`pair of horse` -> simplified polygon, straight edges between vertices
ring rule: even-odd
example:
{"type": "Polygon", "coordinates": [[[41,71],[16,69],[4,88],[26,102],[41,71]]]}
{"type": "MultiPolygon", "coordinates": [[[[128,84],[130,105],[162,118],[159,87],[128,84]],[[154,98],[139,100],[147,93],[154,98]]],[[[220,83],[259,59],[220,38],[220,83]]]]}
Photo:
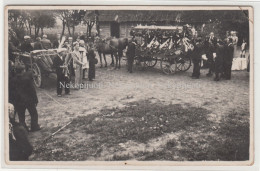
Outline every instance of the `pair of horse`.
{"type": "Polygon", "coordinates": [[[110,38],[106,40],[104,40],[99,37],[96,37],[94,43],[95,48],[99,54],[101,67],[103,67],[102,58],[102,54],[105,62],[105,67],[107,67],[106,54],[110,54],[112,59],[111,65],[114,66],[114,57],[115,55],[116,63],[115,69],[120,69],[121,65],[120,62],[123,55],[123,50],[126,49],[126,48],[128,44],[128,38],[110,38]]]}

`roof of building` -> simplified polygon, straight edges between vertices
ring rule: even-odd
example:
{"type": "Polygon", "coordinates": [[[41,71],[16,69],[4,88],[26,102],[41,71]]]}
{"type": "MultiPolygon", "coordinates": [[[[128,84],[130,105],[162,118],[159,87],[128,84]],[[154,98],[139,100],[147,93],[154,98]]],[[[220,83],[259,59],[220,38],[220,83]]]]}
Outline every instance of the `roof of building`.
{"type": "Polygon", "coordinates": [[[213,19],[218,19],[222,21],[236,21],[241,22],[249,19],[247,17],[246,11],[236,10],[229,10],[231,11],[223,10],[202,10],[180,11],[176,11],[142,10],[100,10],[99,13],[99,21],[104,22],[118,21],[119,22],[151,22],[149,23],[156,22],[184,22],[188,23],[205,22],[212,22],[208,19],[212,18],[213,19]]]}

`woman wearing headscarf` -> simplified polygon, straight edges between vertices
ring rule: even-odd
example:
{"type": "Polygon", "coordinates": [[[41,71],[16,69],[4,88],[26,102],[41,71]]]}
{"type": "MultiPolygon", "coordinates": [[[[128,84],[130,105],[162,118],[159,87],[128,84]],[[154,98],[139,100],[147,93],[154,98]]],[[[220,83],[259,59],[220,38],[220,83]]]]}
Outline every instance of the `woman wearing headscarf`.
{"type": "Polygon", "coordinates": [[[82,85],[82,65],[84,64],[82,60],[82,55],[80,53],[79,48],[79,44],[80,43],[76,42],[72,45],[74,46],[74,50],[71,54],[73,59],[73,67],[75,71],[75,88],[76,88],[80,89],[82,85]]]}

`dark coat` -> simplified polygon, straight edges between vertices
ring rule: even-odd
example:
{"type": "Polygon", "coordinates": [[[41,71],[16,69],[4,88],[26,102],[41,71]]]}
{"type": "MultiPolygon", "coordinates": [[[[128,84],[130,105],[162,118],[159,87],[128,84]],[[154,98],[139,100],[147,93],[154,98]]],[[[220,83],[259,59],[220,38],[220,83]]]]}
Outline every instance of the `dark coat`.
{"type": "Polygon", "coordinates": [[[224,45],[220,45],[216,48],[216,52],[215,65],[215,72],[218,73],[222,73],[223,71],[223,60],[225,56],[225,47],[224,45]]]}
{"type": "Polygon", "coordinates": [[[132,42],[131,41],[128,45],[127,52],[126,53],[127,57],[133,58],[135,55],[135,44],[132,42]]]}
{"type": "Polygon", "coordinates": [[[225,49],[225,56],[223,60],[225,61],[223,61],[225,65],[232,65],[233,58],[234,48],[232,44],[230,44],[226,46],[225,49]]]}
{"type": "Polygon", "coordinates": [[[59,40],[55,39],[53,43],[53,48],[58,48],[60,43],[59,40]]]}
{"type": "Polygon", "coordinates": [[[95,78],[95,67],[96,61],[95,56],[96,56],[93,49],[89,48],[91,49],[88,49],[87,58],[88,56],[89,62],[89,74],[88,76],[90,80],[95,78]]]}
{"type": "Polygon", "coordinates": [[[31,44],[29,43],[31,42],[24,42],[21,46],[21,50],[22,52],[26,52],[31,53],[29,52],[33,51],[33,48],[31,44]]]}
{"type": "Polygon", "coordinates": [[[51,41],[49,39],[45,39],[45,38],[41,40],[42,45],[44,49],[50,49],[52,45],[51,46],[51,41]]]}
{"type": "Polygon", "coordinates": [[[61,76],[65,75],[63,73],[63,68],[59,67],[64,65],[64,59],[61,59],[58,55],[54,57],[53,62],[53,66],[56,70],[56,73],[58,77],[61,76]]]}
{"type": "Polygon", "coordinates": [[[204,49],[202,44],[195,44],[194,47],[194,49],[192,53],[192,61],[195,62],[200,62],[202,57],[203,52],[204,54],[204,49]]]}
{"type": "Polygon", "coordinates": [[[9,153],[10,161],[24,161],[28,160],[29,156],[32,154],[33,148],[28,139],[27,132],[25,128],[21,125],[17,123],[13,124],[12,125],[12,131],[13,132],[9,132],[9,153]],[[15,139],[13,139],[12,133],[13,133],[15,139]]]}
{"type": "Polygon", "coordinates": [[[42,50],[43,48],[42,43],[40,42],[35,42],[34,45],[34,50],[42,50]]]}
{"type": "MultiPolygon", "coordinates": [[[[21,105],[36,104],[38,103],[38,99],[34,85],[33,76],[32,72],[28,72],[30,71],[24,73],[16,75],[13,79],[14,90],[15,91],[14,104],[17,105],[15,104],[21,105]]],[[[12,91],[13,91],[13,90],[9,90],[12,91]]]]}

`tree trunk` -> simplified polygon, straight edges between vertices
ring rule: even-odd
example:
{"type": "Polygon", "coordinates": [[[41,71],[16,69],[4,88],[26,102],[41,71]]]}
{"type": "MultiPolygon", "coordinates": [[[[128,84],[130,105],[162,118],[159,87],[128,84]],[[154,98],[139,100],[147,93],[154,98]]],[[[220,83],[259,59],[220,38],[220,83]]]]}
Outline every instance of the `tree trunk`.
{"type": "Polygon", "coordinates": [[[67,23],[67,27],[69,35],[70,37],[71,35],[70,28],[68,22],[67,23]]]}
{"type": "Polygon", "coordinates": [[[63,28],[62,26],[62,32],[61,37],[63,37],[65,30],[65,28],[66,24],[64,20],[63,19],[62,24],[63,28]]]}
{"type": "Polygon", "coordinates": [[[43,33],[43,28],[41,28],[41,36],[43,36],[44,32],[43,33]]]}
{"type": "Polygon", "coordinates": [[[73,24],[72,31],[72,38],[74,39],[75,26],[73,24]]]}

